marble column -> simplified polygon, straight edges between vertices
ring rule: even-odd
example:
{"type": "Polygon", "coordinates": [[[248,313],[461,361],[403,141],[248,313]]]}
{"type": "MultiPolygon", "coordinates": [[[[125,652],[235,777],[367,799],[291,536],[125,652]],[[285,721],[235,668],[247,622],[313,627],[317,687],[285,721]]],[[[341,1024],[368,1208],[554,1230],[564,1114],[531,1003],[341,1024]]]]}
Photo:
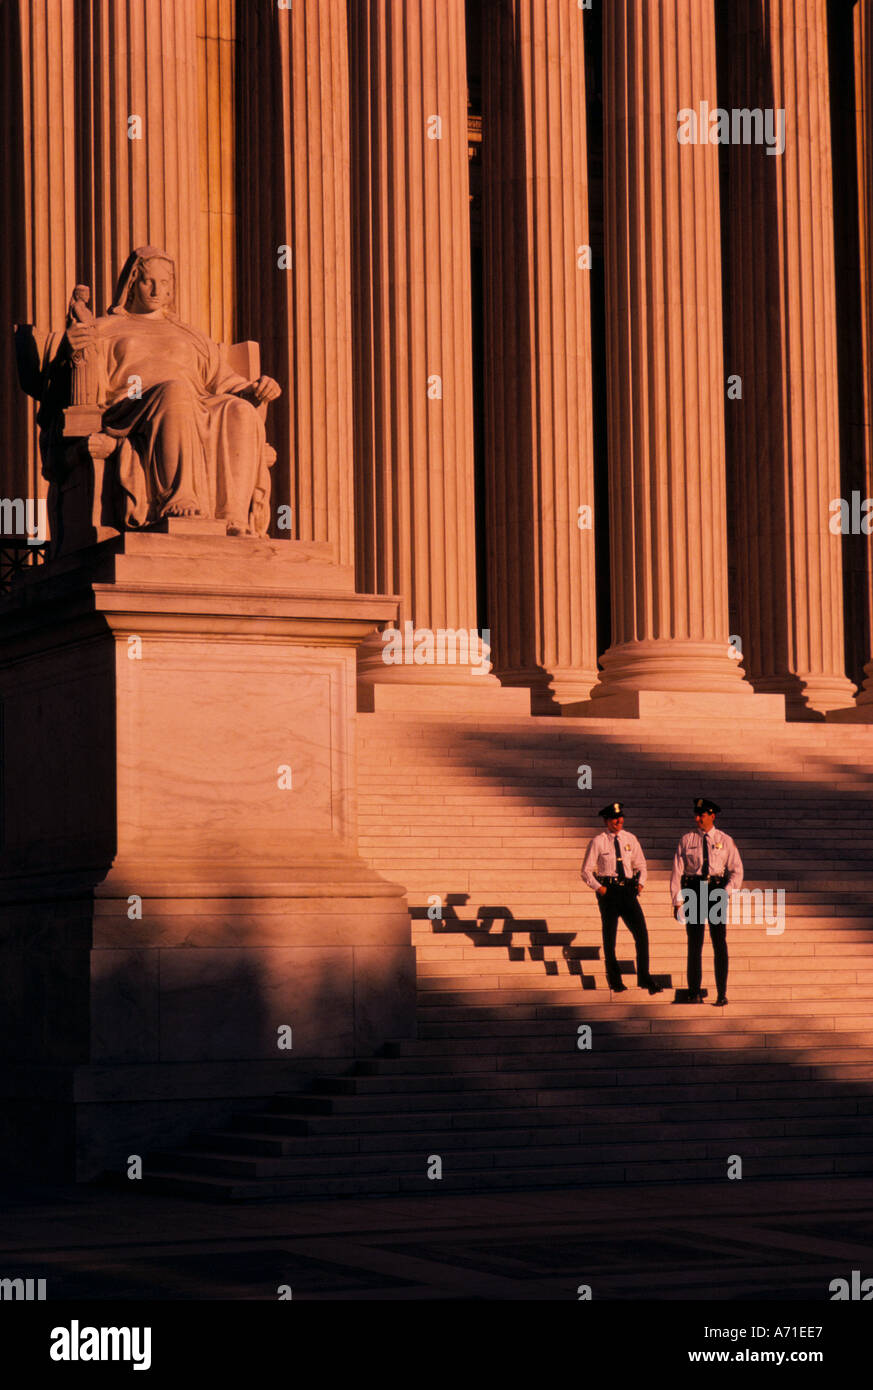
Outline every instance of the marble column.
{"type": "Polygon", "coordinates": [[[421,702],[421,685],[464,686],[480,692],[492,684],[475,641],[471,660],[449,664],[428,653],[426,632],[476,631],[471,285],[464,0],[376,0],[351,7],[355,304],[356,475],[359,589],[399,595],[404,649],[392,665],[382,659],[392,652],[377,640],[358,664],[363,706],[375,687],[414,685],[408,698],[421,702]]]}
{"type": "MultiPolygon", "coordinates": [[[[861,291],[863,334],[865,448],[866,466],[866,497],[873,496],[873,0],[860,0],[855,9],[857,131],[858,144],[861,291]]],[[[873,660],[865,668],[865,681],[858,703],[873,707],[873,660]]],[[[868,632],[873,636],[873,565],[869,567],[866,600],[868,632]]]]}
{"type": "MultiPolygon", "coordinates": [[[[863,396],[864,497],[873,497],[873,0],[858,0],[854,10],[855,87],[860,265],[860,307],[863,396]]],[[[864,682],[853,707],[829,717],[873,723],[873,658],[864,666],[864,682]]],[[[866,545],[867,562],[862,577],[864,626],[869,651],[873,638],[873,567],[867,538],[866,545]]]]}
{"type": "Polygon", "coordinates": [[[642,713],[691,703],[702,709],[752,706],[753,692],[729,652],[719,186],[718,147],[710,144],[679,144],[678,113],[706,101],[716,106],[714,7],[699,0],[665,0],[657,5],[615,0],[604,8],[605,237],[609,462],[613,646],[602,656],[603,674],[586,712],[642,713]]]}
{"type": "MultiPolygon", "coordinates": [[[[6,250],[0,261],[0,322],[8,349],[12,323],[30,324],[45,332],[62,326],[72,288],[76,282],[76,171],[74,143],[76,59],[74,41],[74,0],[25,0],[0,5],[0,104],[7,162],[0,188],[0,208],[6,250]]],[[[41,475],[33,404],[19,388],[12,352],[0,353],[0,409],[3,421],[3,449],[0,458],[0,492],[5,498],[45,496],[47,486],[41,475]]]]}
{"type": "Polygon", "coordinates": [[[841,496],[832,175],[826,0],[739,0],[729,10],[729,106],[775,110],[772,151],[763,143],[736,143],[729,150],[727,295],[729,372],[741,378],[742,398],[727,403],[733,498],[737,511],[737,624],[749,677],[758,691],[785,693],[790,717],[815,718],[850,702],[854,688],[845,675],[841,543],[830,531],[830,501],[841,496]],[[784,153],[780,150],[780,112],[784,112],[784,153]]]}
{"type": "Polygon", "coordinates": [[[92,287],[94,308],[105,313],[119,272],[132,246],[143,244],[161,245],[177,262],[177,310],[184,321],[205,327],[201,290],[203,251],[198,193],[199,172],[197,0],[88,0],[79,7],[77,105],[79,249],[80,276],[92,287]]]}
{"type": "MultiPolygon", "coordinates": [[[[237,20],[242,64],[237,165],[240,182],[239,314],[241,335],[261,341],[265,370],[280,380],[284,394],[270,409],[278,456],[274,471],[274,504],[292,508],[291,534],[298,539],[330,542],[340,563],[354,562],[353,416],[349,178],[349,113],[348,42],[345,0],[310,0],[283,10],[269,0],[257,0],[238,9],[237,20]]],[[[280,523],[276,535],[288,535],[290,529],[280,523]]]]}
{"type": "Polygon", "coordinates": [[[485,365],[489,604],[495,669],[503,683],[532,687],[535,709],[586,699],[597,678],[591,343],[586,109],[583,16],[574,0],[493,0],[486,11],[483,90],[484,142],[485,365]]]}
{"type": "Polygon", "coordinates": [[[237,53],[235,0],[197,0],[197,80],[200,141],[199,179],[200,201],[200,257],[201,295],[204,312],[204,328],[217,342],[234,342],[235,322],[237,230],[235,145],[236,139],[236,73],[237,53]]]}

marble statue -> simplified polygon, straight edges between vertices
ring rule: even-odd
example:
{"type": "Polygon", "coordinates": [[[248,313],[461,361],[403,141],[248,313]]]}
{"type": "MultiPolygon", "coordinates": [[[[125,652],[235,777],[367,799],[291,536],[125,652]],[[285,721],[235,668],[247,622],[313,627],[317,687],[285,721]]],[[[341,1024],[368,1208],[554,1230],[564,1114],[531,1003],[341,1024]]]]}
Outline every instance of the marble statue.
{"type": "MultiPolygon", "coordinates": [[[[41,424],[55,455],[62,436],[84,436],[92,459],[105,459],[111,481],[110,522],[119,529],[144,527],[167,517],[204,517],[224,521],[228,535],[265,535],[269,524],[270,465],[275,455],[266,442],[263,416],[266,404],[280,395],[280,386],[267,375],[249,379],[232,370],[221,348],[204,333],[179,319],[175,309],[176,275],[174,261],[159,247],[143,246],[132,251],[120,275],[113,301],[106,315],[96,318],[90,310],[88,286],[77,285],[72,293],[64,336],[52,335],[51,362],[44,376],[52,388],[41,396],[41,424]],[[59,429],[57,400],[66,393],[63,427],[59,429]],[[55,401],[55,411],[45,409],[49,398],[55,401]]],[[[46,475],[58,480],[67,465],[47,460],[46,475]]]]}

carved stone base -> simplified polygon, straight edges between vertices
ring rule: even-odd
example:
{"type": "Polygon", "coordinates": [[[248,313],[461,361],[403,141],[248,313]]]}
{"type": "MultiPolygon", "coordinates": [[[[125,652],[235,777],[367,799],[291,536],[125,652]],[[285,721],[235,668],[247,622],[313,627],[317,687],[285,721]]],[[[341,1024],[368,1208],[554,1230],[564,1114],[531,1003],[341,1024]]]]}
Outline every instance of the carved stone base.
{"type": "Polygon", "coordinates": [[[0,607],[4,841],[0,850],[0,1002],[4,1019],[0,1081],[10,1138],[2,1166],[82,1179],[177,1138],[275,1085],[374,1050],[386,1039],[412,1033],[416,974],[404,890],[382,879],[357,856],[355,817],[355,649],[361,639],[396,613],[392,601],[355,593],[352,570],[335,565],[329,546],[191,534],[192,522],[169,522],[168,533],[131,533],[41,568],[0,607]],[[24,1066],[26,1090],[14,1074],[24,1066]]]}

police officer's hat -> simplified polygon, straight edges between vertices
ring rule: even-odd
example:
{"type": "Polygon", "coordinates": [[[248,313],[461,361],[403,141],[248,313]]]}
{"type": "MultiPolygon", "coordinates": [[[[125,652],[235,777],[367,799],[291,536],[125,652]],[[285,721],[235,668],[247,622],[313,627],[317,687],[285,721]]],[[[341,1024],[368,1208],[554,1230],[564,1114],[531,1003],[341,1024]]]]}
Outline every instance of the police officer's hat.
{"type": "Polygon", "coordinates": [[[694,802],[694,809],[695,815],[706,813],[710,813],[714,815],[718,814],[721,809],[715,802],[707,798],[696,798],[694,802]]]}
{"type": "Polygon", "coordinates": [[[598,814],[604,819],[615,818],[624,814],[622,803],[616,801],[602,808],[598,814]]]}

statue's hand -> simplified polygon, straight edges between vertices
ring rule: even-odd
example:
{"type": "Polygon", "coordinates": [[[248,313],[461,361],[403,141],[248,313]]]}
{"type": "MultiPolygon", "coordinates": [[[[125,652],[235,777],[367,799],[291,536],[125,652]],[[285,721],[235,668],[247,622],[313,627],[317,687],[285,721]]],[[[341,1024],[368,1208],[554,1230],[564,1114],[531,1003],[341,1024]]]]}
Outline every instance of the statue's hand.
{"type": "Polygon", "coordinates": [[[66,338],[70,347],[74,352],[86,349],[95,343],[96,337],[96,329],[93,323],[88,323],[73,322],[67,327],[66,338]]]}
{"type": "Polygon", "coordinates": [[[258,402],[270,401],[274,400],[281,395],[281,389],[277,382],[268,376],[261,376],[251,387],[252,393],[258,402]]]}

